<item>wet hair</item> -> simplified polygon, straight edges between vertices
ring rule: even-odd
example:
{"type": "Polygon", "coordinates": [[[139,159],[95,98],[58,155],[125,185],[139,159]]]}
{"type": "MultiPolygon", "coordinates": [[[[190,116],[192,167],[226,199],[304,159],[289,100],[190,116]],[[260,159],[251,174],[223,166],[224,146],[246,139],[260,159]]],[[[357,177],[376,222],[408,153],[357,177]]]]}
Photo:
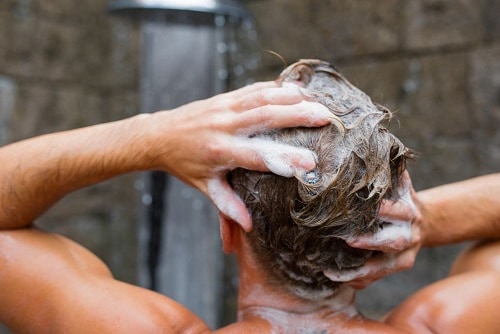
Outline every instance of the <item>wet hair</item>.
{"type": "Polygon", "coordinates": [[[278,288],[284,287],[298,296],[315,300],[327,298],[334,294],[341,283],[332,281],[324,275],[324,271],[341,270],[362,266],[374,252],[349,247],[343,239],[376,232],[383,224],[377,217],[382,198],[397,198],[396,189],[407,160],[413,154],[384,125],[393,116],[388,109],[372,102],[367,95],[347,81],[337,70],[327,63],[319,60],[302,60],[284,69],[277,82],[293,82],[305,87],[304,93],[329,108],[335,120],[332,124],[321,128],[296,128],[271,131],[262,135],[275,141],[309,149],[317,154],[317,168],[305,175],[302,179],[281,177],[274,174],[238,169],[231,172],[228,178],[233,188],[249,208],[255,228],[246,237],[257,260],[268,274],[270,282],[278,288]]]}

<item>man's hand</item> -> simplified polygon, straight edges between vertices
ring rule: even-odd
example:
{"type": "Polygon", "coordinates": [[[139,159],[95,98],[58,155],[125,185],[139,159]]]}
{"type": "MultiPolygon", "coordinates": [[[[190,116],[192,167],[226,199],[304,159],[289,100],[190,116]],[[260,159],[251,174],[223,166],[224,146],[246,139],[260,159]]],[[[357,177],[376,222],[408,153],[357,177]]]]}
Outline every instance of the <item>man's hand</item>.
{"type": "Polygon", "coordinates": [[[273,129],[302,126],[313,127],[326,125],[333,120],[333,115],[327,108],[318,103],[307,101],[302,89],[296,85],[287,83],[264,82],[255,84],[235,91],[219,95],[209,99],[188,104],[171,111],[152,114],[158,133],[164,133],[165,140],[154,136],[150,147],[157,159],[158,168],[163,169],[206,194],[222,213],[238,223],[248,232],[251,228],[251,220],[245,205],[232,190],[226,180],[226,172],[238,167],[260,171],[269,171],[285,177],[301,177],[302,174],[315,168],[315,153],[305,149],[276,143],[263,137],[256,138],[255,135],[273,129]]]}
{"type": "Polygon", "coordinates": [[[409,269],[413,266],[417,254],[422,244],[421,231],[422,216],[419,208],[421,207],[416,194],[412,186],[409,175],[406,171],[403,175],[399,192],[400,198],[396,201],[383,200],[379,215],[379,219],[385,222],[382,229],[370,236],[361,236],[355,239],[345,240],[350,246],[358,248],[379,251],[368,260],[366,264],[359,268],[340,272],[331,272],[325,273],[330,279],[347,283],[357,289],[362,289],[373,282],[390,274],[409,269]]]}
{"type": "Polygon", "coordinates": [[[334,117],[322,104],[307,101],[301,89],[297,85],[267,82],[252,85],[242,89],[185,105],[170,111],[139,115],[123,120],[32,138],[0,148],[0,229],[14,229],[28,226],[49,207],[70,192],[111,178],[125,173],[158,169],[166,171],[207,194],[223,213],[241,224],[247,231],[251,229],[251,220],[243,203],[233,192],[225,180],[226,171],[239,167],[261,171],[270,171],[287,177],[296,176],[315,168],[315,156],[310,150],[282,145],[253,136],[269,129],[301,126],[314,127],[328,124],[334,117]]]}

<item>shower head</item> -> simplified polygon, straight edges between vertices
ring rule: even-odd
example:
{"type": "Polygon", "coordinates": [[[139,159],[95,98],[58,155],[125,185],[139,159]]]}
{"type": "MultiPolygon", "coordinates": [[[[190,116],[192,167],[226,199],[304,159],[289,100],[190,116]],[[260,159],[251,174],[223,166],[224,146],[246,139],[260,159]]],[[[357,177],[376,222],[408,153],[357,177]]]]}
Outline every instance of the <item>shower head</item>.
{"type": "Polygon", "coordinates": [[[114,0],[109,3],[108,9],[113,12],[122,10],[143,9],[148,9],[172,11],[185,11],[207,13],[225,15],[235,17],[247,17],[249,14],[242,4],[240,0],[114,0]]]}

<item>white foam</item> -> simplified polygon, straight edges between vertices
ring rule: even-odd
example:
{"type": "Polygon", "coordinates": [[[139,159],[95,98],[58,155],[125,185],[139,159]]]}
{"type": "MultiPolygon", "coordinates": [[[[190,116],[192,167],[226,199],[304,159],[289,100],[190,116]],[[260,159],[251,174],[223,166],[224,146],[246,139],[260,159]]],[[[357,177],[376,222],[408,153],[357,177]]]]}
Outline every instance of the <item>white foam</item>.
{"type": "Polygon", "coordinates": [[[336,271],[332,270],[327,270],[323,271],[324,275],[332,281],[335,282],[348,282],[358,278],[364,277],[369,274],[369,270],[365,267],[361,267],[353,270],[336,271]]]}
{"type": "Polygon", "coordinates": [[[330,332],[342,328],[344,321],[359,315],[353,301],[352,295],[349,295],[350,300],[344,300],[332,301],[330,307],[326,305],[313,307],[309,306],[303,310],[288,311],[278,308],[258,306],[254,306],[246,309],[244,313],[250,313],[268,321],[272,328],[272,333],[281,334],[285,333],[289,334],[318,333],[330,332]]]}
{"type": "Polygon", "coordinates": [[[403,178],[403,182],[401,187],[397,190],[400,196],[400,200],[404,202],[411,207],[412,211],[416,212],[416,207],[411,197],[411,182],[409,178],[403,178]]]}
{"type": "MultiPolygon", "coordinates": [[[[406,244],[410,244],[412,239],[412,219],[414,218],[414,214],[408,216],[408,220],[402,220],[389,217],[380,216],[379,218],[385,222],[390,223],[384,225],[383,228],[376,232],[374,235],[370,237],[375,245],[381,245],[395,243],[394,248],[398,249],[406,244]]],[[[402,201],[411,208],[412,212],[415,212],[416,208],[411,196],[410,185],[410,181],[403,178],[403,182],[398,191],[400,197],[398,201],[402,201]]]]}
{"type": "Polygon", "coordinates": [[[238,138],[235,142],[236,145],[242,148],[246,148],[251,150],[258,154],[268,169],[275,174],[285,177],[295,177],[302,179],[303,175],[315,167],[316,156],[315,153],[307,149],[299,147],[295,147],[275,142],[272,139],[264,137],[259,137],[257,138],[238,138]]]}
{"type": "Polygon", "coordinates": [[[245,206],[242,200],[230,189],[228,184],[226,187],[221,179],[214,178],[208,181],[207,188],[208,194],[211,199],[218,209],[220,211],[225,215],[236,222],[242,225],[242,226],[246,226],[245,222],[250,221],[250,218],[248,212],[246,212],[246,217],[243,217],[243,212],[238,209],[245,206]]]}
{"type": "Polygon", "coordinates": [[[327,119],[331,122],[335,121],[342,123],[327,107],[320,103],[316,102],[302,101],[295,106],[303,110],[304,115],[303,115],[307,122],[303,125],[307,126],[311,126],[315,124],[320,121],[327,119]]]}
{"type": "Polygon", "coordinates": [[[300,86],[295,83],[289,82],[282,82],[280,87],[278,89],[287,94],[288,95],[295,95],[299,94],[304,95],[303,90],[300,86]]]}
{"type": "MultiPolygon", "coordinates": [[[[302,148],[278,143],[267,137],[257,137],[253,138],[237,137],[232,144],[239,149],[252,151],[260,157],[266,166],[271,172],[284,177],[296,177],[301,180],[305,173],[309,171],[315,167],[316,155],[312,151],[302,148]]],[[[219,210],[225,215],[243,226],[248,228],[251,223],[251,219],[247,210],[241,209],[246,207],[242,200],[234,193],[224,179],[225,172],[237,166],[220,166],[212,172],[218,176],[213,178],[208,181],[207,188],[208,195],[219,210]]]]}
{"type": "Polygon", "coordinates": [[[373,247],[381,248],[383,246],[388,251],[399,251],[404,250],[407,246],[411,245],[412,239],[412,221],[415,216],[416,207],[411,197],[411,184],[409,179],[403,179],[403,183],[398,189],[399,199],[397,201],[410,208],[411,214],[398,215],[393,212],[379,215],[379,219],[385,223],[383,225],[378,231],[373,234],[347,238],[345,240],[354,247],[357,245],[369,245],[373,247]],[[406,220],[401,219],[406,217],[406,220]]]}
{"type": "Polygon", "coordinates": [[[383,245],[388,243],[405,242],[410,242],[412,237],[411,221],[402,221],[388,218],[383,220],[390,224],[384,224],[383,227],[370,237],[372,240],[374,245],[383,245]]]}
{"type": "Polygon", "coordinates": [[[388,272],[392,271],[395,267],[397,263],[397,259],[396,255],[392,254],[384,254],[385,258],[384,265],[377,264],[375,268],[368,263],[360,267],[355,269],[341,270],[336,271],[334,270],[326,270],[323,272],[326,277],[335,282],[348,282],[352,281],[356,279],[360,279],[365,278],[373,274],[375,270],[378,271],[384,270],[388,272]]]}

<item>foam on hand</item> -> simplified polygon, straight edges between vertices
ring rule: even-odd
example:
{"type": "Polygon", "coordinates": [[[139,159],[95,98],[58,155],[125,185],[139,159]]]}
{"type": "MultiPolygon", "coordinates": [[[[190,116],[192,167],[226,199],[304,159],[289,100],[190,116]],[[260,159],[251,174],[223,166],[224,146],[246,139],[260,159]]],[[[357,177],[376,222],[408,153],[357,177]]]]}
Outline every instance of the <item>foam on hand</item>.
{"type": "MultiPolygon", "coordinates": [[[[367,263],[362,266],[354,269],[332,270],[326,270],[322,273],[333,282],[349,282],[358,279],[362,279],[369,276],[373,273],[375,268],[368,263],[367,263]]],[[[379,263],[376,268],[379,272],[382,269],[386,270],[390,272],[396,266],[397,262],[397,256],[394,254],[384,254],[385,260],[383,267],[379,263]]]]}
{"type": "Polygon", "coordinates": [[[383,213],[380,213],[378,219],[383,222],[379,230],[373,234],[347,238],[344,240],[353,247],[373,249],[382,249],[386,251],[396,252],[401,251],[412,245],[412,221],[416,213],[416,207],[411,197],[411,180],[407,177],[403,177],[401,185],[397,190],[399,196],[397,202],[391,202],[385,205],[383,213]],[[390,206],[389,210],[386,206],[390,206]]]}
{"type": "Polygon", "coordinates": [[[307,149],[283,144],[275,142],[268,138],[262,137],[256,138],[241,138],[236,140],[235,145],[241,148],[250,149],[261,158],[266,167],[273,173],[285,177],[295,177],[302,179],[305,173],[315,168],[316,164],[316,157],[315,153],[307,149]]]}
{"type": "Polygon", "coordinates": [[[207,187],[208,195],[215,205],[217,209],[232,220],[240,224],[247,232],[251,227],[251,219],[244,203],[232,190],[229,185],[220,178],[213,178],[208,181],[207,187]]]}
{"type": "Polygon", "coordinates": [[[327,107],[322,104],[318,102],[312,102],[304,100],[299,103],[295,105],[299,110],[303,110],[305,120],[308,122],[303,124],[307,126],[312,126],[327,119],[332,123],[336,122],[343,127],[342,121],[330,111],[327,107]]]}
{"type": "Polygon", "coordinates": [[[399,197],[398,201],[402,202],[408,206],[413,214],[408,216],[406,220],[398,219],[390,217],[386,217],[382,215],[378,218],[387,223],[383,227],[372,236],[373,243],[380,245],[393,243],[393,249],[403,249],[406,244],[411,244],[412,234],[412,227],[411,229],[412,221],[416,208],[411,197],[411,193],[410,188],[411,184],[409,179],[404,178],[402,183],[398,190],[399,197]]]}

